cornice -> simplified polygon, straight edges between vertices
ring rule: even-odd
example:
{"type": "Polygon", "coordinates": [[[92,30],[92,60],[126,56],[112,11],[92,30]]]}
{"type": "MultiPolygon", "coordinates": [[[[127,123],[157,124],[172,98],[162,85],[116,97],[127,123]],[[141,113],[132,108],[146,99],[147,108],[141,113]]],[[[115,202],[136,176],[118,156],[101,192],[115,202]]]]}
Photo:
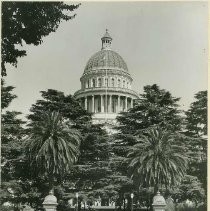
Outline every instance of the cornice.
{"type": "Polygon", "coordinates": [[[113,87],[108,87],[106,90],[106,87],[93,87],[95,88],[91,88],[81,89],[75,92],[74,96],[77,98],[88,96],[95,95],[106,95],[104,94],[111,95],[119,95],[131,97],[137,99],[139,98],[138,94],[134,91],[130,89],[125,88],[113,87]]]}

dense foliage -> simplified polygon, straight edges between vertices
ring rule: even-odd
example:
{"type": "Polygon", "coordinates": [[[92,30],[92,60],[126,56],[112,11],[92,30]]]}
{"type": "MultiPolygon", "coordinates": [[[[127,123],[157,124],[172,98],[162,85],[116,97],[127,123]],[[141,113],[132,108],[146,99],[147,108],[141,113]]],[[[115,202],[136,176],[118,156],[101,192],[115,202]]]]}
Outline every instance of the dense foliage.
{"type": "Polygon", "coordinates": [[[68,172],[71,171],[72,165],[76,162],[79,155],[79,148],[82,137],[78,130],[74,129],[72,126],[72,122],[64,119],[59,113],[54,111],[49,113],[48,112],[41,115],[41,120],[33,122],[33,120],[29,126],[30,133],[27,142],[27,151],[28,159],[30,163],[31,169],[34,175],[46,175],[49,179],[49,186],[52,188],[55,179],[62,181],[62,177],[68,172]]]}
{"type": "Polygon", "coordinates": [[[188,132],[189,133],[194,136],[197,137],[201,137],[207,135],[207,91],[201,91],[197,93],[196,92],[195,97],[196,101],[192,103],[189,109],[186,113],[187,117],[186,120],[187,121],[186,128],[188,132]]]}
{"type": "Polygon", "coordinates": [[[152,128],[144,132],[144,135],[140,135],[137,140],[137,144],[136,144],[129,150],[128,156],[130,159],[129,166],[131,169],[131,173],[132,177],[139,181],[140,186],[148,187],[150,186],[154,187],[154,194],[164,185],[166,189],[167,189],[178,184],[186,173],[188,156],[186,156],[187,152],[186,148],[182,143],[182,138],[177,134],[167,131],[163,131],[158,128],[156,129],[152,128]]]}
{"type": "Polygon", "coordinates": [[[6,86],[5,83],[4,79],[1,79],[1,109],[3,109],[7,108],[14,98],[15,99],[17,96],[15,94],[11,93],[15,87],[11,86],[6,86]]]}
{"type": "MultiPolygon", "coordinates": [[[[114,128],[118,131],[114,136],[113,149],[119,160],[118,169],[123,165],[125,170],[130,164],[129,172],[124,171],[123,175],[131,175],[138,197],[145,195],[144,189],[156,191],[158,188],[164,192],[172,191],[176,186],[181,188],[182,180],[187,173],[191,178],[195,177],[198,179],[196,196],[203,200],[203,190],[206,186],[205,178],[207,178],[206,173],[205,153],[200,151],[205,150],[205,146],[197,143],[206,143],[204,137],[192,135],[198,132],[190,132],[195,126],[187,124],[193,124],[202,125],[203,133],[207,125],[205,121],[207,113],[206,104],[206,92],[201,92],[196,95],[196,102],[192,103],[191,107],[187,113],[187,117],[185,120],[184,112],[181,111],[178,104],[179,98],[174,98],[170,92],[159,88],[156,84],[144,87],[144,93],[140,95],[140,99],[135,102],[134,107],[127,112],[122,112],[117,118],[119,125],[114,128]],[[197,121],[190,121],[190,116],[194,116],[197,112],[197,121]],[[159,132],[161,134],[168,134],[165,139],[161,136],[158,137],[159,132]],[[200,114],[203,115],[202,123],[199,123],[200,114]],[[157,133],[152,134],[157,127],[158,129],[157,133]],[[186,161],[188,161],[189,166],[187,169],[186,161]],[[201,168],[205,171],[203,175],[201,168]]],[[[195,184],[194,179],[188,181],[191,188],[195,184]]],[[[190,196],[185,189],[181,194],[190,196]]]]}
{"type": "Polygon", "coordinates": [[[202,184],[202,185],[207,195],[207,91],[201,91],[195,94],[195,100],[191,105],[189,109],[186,113],[186,134],[191,137],[195,137],[189,142],[191,153],[192,151],[192,157],[190,167],[190,173],[194,176],[198,177],[198,178],[202,184]]]}
{"type": "Polygon", "coordinates": [[[25,132],[24,126],[25,122],[20,118],[21,113],[16,111],[8,111],[7,109],[9,105],[16,96],[13,92],[14,87],[5,85],[7,84],[2,79],[1,88],[1,103],[2,107],[1,122],[1,184],[1,188],[0,193],[1,203],[8,201],[14,203],[14,207],[16,207],[17,203],[25,199],[22,194],[24,194],[24,186],[26,189],[28,182],[26,179],[28,172],[23,169],[25,169],[24,154],[24,142],[23,140],[26,135],[26,130],[25,132]],[[22,185],[19,184],[22,180],[22,185]]]}
{"type": "Polygon", "coordinates": [[[181,115],[182,111],[178,108],[178,104],[179,98],[172,97],[171,93],[163,89],[161,89],[155,84],[153,85],[149,85],[144,87],[144,92],[140,95],[140,99],[136,100],[134,107],[129,110],[129,112],[125,112],[118,116],[117,119],[120,124],[117,128],[122,134],[135,134],[139,132],[144,129],[146,129],[152,126],[160,126],[164,128],[172,130],[177,131],[181,130],[183,121],[183,117],[181,115]]]}
{"type": "MultiPolygon", "coordinates": [[[[91,204],[96,200],[102,199],[102,205],[107,205],[109,201],[114,201],[122,209],[130,208],[130,193],[135,193],[134,203],[139,206],[151,206],[153,193],[159,189],[167,197],[168,192],[179,202],[189,199],[199,206],[204,203],[206,194],[205,189],[206,175],[202,172],[206,167],[206,158],[205,145],[200,144],[205,140],[205,132],[195,132],[195,127],[187,124],[194,124],[194,121],[190,123],[191,112],[196,113],[196,109],[201,110],[199,105],[204,105],[198,101],[206,101],[202,98],[197,98],[188,111],[186,121],[178,105],[178,98],[174,98],[169,92],[160,88],[156,85],[146,86],[140,100],[135,103],[134,108],[117,116],[118,124],[113,130],[113,135],[108,135],[103,125],[92,125],[91,120],[91,114],[87,113],[71,95],[66,95],[62,92],[50,89],[41,92],[42,98],[32,105],[28,117],[29,123],[24,127],[25,122],[18,118],[19,112],[10,112],[5,110],[15,96],[12,92],[14,88],[2,83],[2,102],[5,106],[2,118],[2,158],[3,162],[2,175],[2,188],[1,192],[2,202],[12,202],[17,208],[19,203],[28,203],[39,210],[44,197],[52,186],[59,201],[58,210],[69,210],[68,199],[75,199],[75,193],[79,192],[79,203],[84,202],[91,204]]],[[[202,109],[204,116],[207,110],[202,109]]]]}
{"type": "Polygon", "coordinates": [[[75,124],[74,127],[81,129],[86,125],[90,123],[91,119],[91,115],[80,106],[79,102],[74,99],[73,96],[69,95],[64,95],[64,93],[56,90],[50,89],[46,90],[48,91],[41,91],[42,100],[41,98],[39,101],[38,99],[36,103],[32,105],[30,109],[31,113],[28,115],[28,119],[35,122],[40,120],[41,116],[46,112],[51,112],[55,111],[59,112],[62,116],[63,117],[70,120],[75,124]]]}
{"type": "Polygon", "coordinates": [[[43,37],[48,36],[51,32],[55,32],[59,25],[63,20],[67,21],[75,17],[75,14],[72,14],[73,11],[79,7],[79,4],[75,5],[71,5],[60,2],[27,2],[9,1],[5,1],[1,3],[2,10],[2,14],[1,18],[2,24],[2,37],[1,52],[2,56],[1,67],[2,67],[1,74],[2,76],[6,76],[6,69],[5,64],[8,63],[12,64],[13,66],[17,66],[17,62],[18,57],[26,56],[26,51],[21,48],[25,43],[27,44],[40,45],[43,41],[43,37]]]}

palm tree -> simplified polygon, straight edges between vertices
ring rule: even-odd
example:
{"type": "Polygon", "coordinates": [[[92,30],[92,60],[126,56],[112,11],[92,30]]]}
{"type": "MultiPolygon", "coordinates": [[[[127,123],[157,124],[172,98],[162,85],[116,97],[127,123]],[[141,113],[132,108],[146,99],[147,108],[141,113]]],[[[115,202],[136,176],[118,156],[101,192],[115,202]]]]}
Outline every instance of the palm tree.
{"type": "Polygon", "coordinates": [[[186,153],[186,149],[180,143],[179,136],[168,131],[163,131],[156,128],[151,128],[153,129],[148,129],[144,135],[142,135],[137,139],[138,143],[131,148],[128,154],[129,160],[129,166],[132,179],[137,179],[138,184],[143,185],[150,186],[154,187],[154,193],[156,193],[160,186],[164,185],[167,188],[177,184],[185,174],[187,166],[188,160],[186,153]]]}
{"type": "Polygon", "coordinates": [[[66,172],[70,171],[73,163],[77,160],[79,153],[79,148],[81,140],[81,136],[78,130],[74,129],[72,124],[67,120],[66,120],[57,112],[52,112],[41,115],[41,120],[37,122],[33,122],[30,124],[31,134],[27,142],[27,148],[29,160],[31,165],[38,174],[44,175],[49,178],[49,184],[51,189],[55,178],[60,178],[66,172]]]}

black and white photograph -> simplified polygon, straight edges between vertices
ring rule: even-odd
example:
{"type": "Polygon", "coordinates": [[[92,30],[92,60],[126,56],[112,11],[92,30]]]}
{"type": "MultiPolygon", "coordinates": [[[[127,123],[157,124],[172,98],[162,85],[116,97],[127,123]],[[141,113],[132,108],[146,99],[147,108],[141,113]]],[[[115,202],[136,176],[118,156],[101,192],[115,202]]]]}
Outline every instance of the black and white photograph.
{"type": "Polygon", "coordinates": [[[1,165],[0,188],[0,211],[207,211],[207,146],[208,136],[207,115],[208,63],[208,1],[62,1],[1,1],[1,165]]]}

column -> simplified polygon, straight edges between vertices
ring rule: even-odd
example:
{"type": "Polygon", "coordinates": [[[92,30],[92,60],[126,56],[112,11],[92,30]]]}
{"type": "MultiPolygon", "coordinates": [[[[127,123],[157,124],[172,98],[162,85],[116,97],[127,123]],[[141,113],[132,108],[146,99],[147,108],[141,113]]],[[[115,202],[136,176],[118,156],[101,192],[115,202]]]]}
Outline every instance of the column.
{"type": "Polygon", "coordinates": [[[133,99],[131,97],[131,108],[133,108],[133,99]]]}
{"type": "Polygon", "coordinates": [[[87,110],[87,95],[85,98],[85,110],[87,110]]]}
{"type": "Polygon", "coordinates": [[[92,113],[96,112],[95,111],[94,106],[95,108],[94,103],[95,105],[94,99],[94,95],[92,95],[92,113]]]}
{"type": "Polygon", "coordinates": [[[127,97],[125,95],[125,111],[127,111],[127,97]]]}
{"type": "Polygon", "coordinates": [[[101,112],[103,113],[104,112],[104,108],[103,95],[99,95],[101,96],[101,112]]]}
{"type": "Polygon", "coordinates": [[[110,112],[112,112],[112,95],[110,95],[110,112]]]}
{"type": "Polygon", "coordinates": [[[108,96],[106,94],[104,98],[105,99],[104,103],[105,101],[104,110],[107,114],[108,111],[107,109],[108,103],[107,104],[108,99],[108,96]]]}
{"type": "Polygon", "coordinates": [[[118,94],[118,101],[117,108],[117,112],[120,112],[120,96],[118,94]]]}
{"type": "Polygon", "coordinates": [[[98,87],[98,77],[96,77],[96,87],[98,87]]]}
{"type": "Polygon", "coordinates": [[[107,77],[103,77],[103,87],[107,86],[106,85],[105,78],[107,77]]]}

